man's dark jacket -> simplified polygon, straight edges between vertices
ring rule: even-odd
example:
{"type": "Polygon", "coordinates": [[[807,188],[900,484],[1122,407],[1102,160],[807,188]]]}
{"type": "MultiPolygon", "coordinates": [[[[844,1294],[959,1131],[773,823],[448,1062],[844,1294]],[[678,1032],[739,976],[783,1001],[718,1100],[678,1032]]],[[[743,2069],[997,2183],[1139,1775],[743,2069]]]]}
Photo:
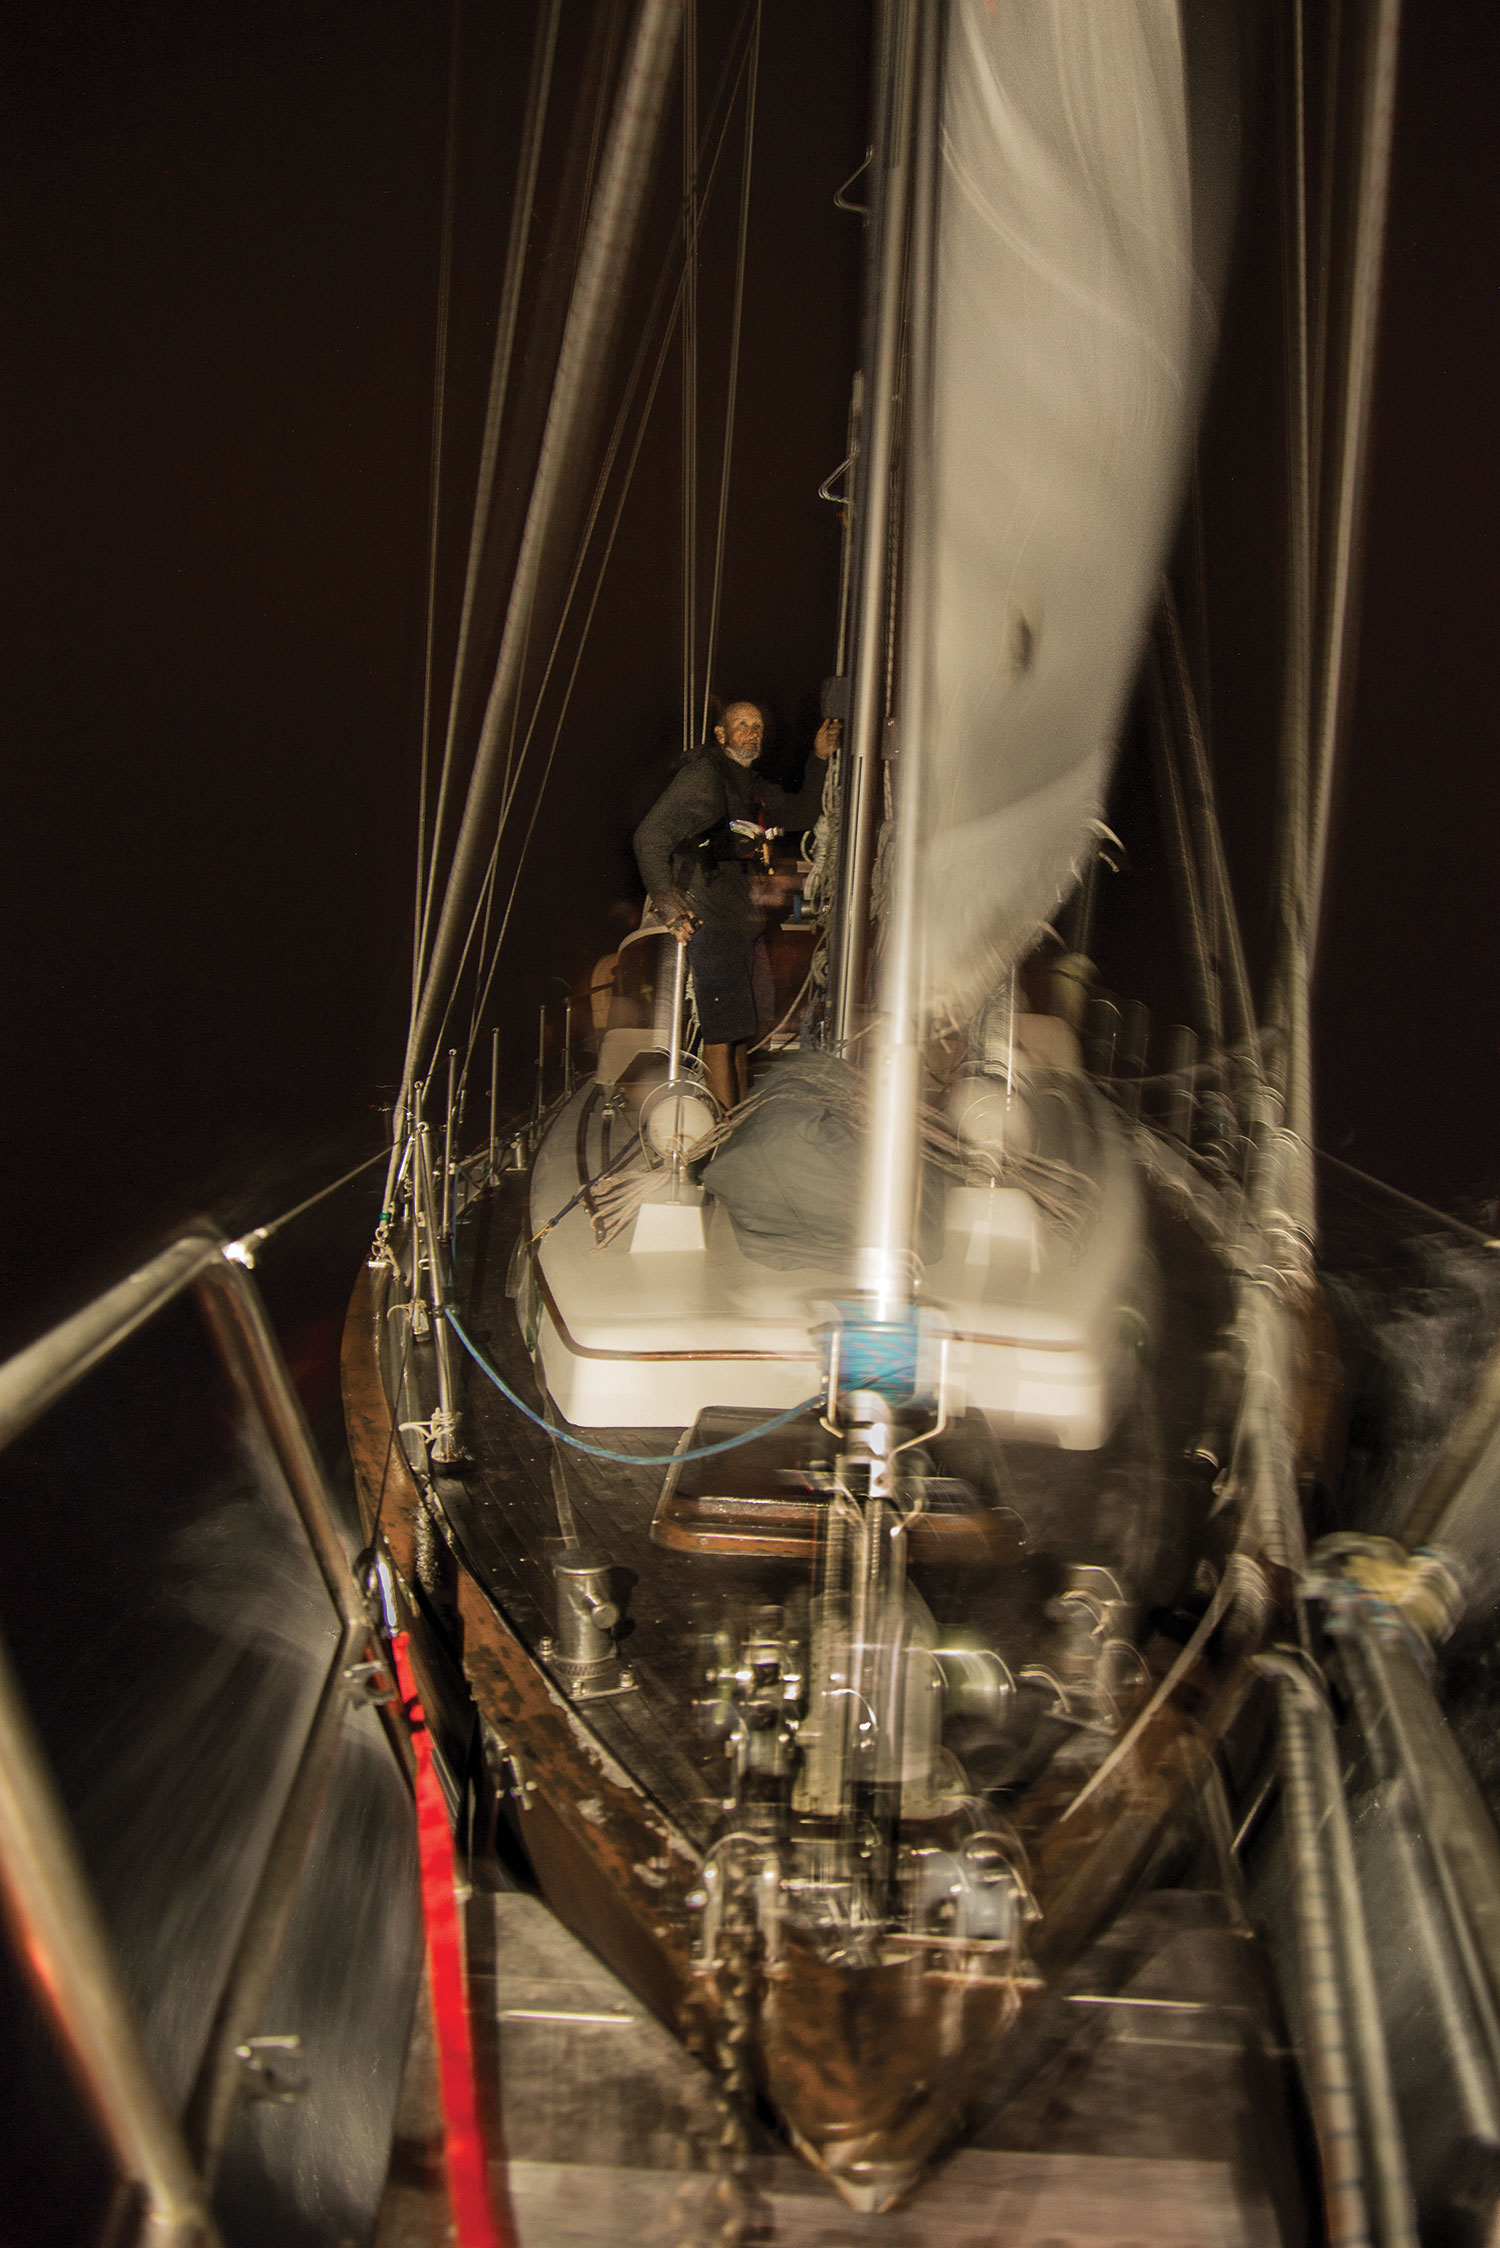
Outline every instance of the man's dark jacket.
{"type": "Polygon", "coordinates": [[[764,914],[750,900],[750,879],[756,863],[748,858],[718,857],[716,849],[730,820],[748,820],[796,833],[813,825],[819,814],[827,767],[823,761],[811,758],[801,791],[793,794],[730,758],[717,743],[707,743],[690,754],[633,835],[637,863],[653,905],[664,920],[674,918],[684,900],[702,925],[754,938],[764,927],[764,914]],[[699,838],[712,838],[707,852],[698,848],[699,838]]]}

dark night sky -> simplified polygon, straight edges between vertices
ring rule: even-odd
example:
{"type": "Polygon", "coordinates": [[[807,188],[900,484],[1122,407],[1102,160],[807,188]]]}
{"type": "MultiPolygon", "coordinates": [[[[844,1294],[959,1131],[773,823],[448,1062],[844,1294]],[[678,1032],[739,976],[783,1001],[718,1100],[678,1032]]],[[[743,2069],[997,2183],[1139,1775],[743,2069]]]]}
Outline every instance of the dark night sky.
{"type": "Polygon", "coordinates": [[[1495,442],[1495,369],[1500,360],[1500,165],[1494,128],[1494,91],[1500,83],[1500,15],[1486,7],[1447,0],[1407,12],[1377,409],[1357,716],[1330,900],[1326,999],[1320,1011],[1326,1140],[1337,1151],[1351,1134],[1355,1161],[1448,1204],[1500,1192],[1496,1105],[1500,1089],[1500,986],[1496,978],[1495,842],[1500,833],[1500,719],[1494,656],[1500,601],[1500,449],[1495,442]]]}
{"type": "MultiPolygon", "coordinates": [[[[250,1186],[248,1216],[275,1206],[288,1182],[375,1142],[374,1102],[399,1060],[412,851],[431,354],[447,58],[443,12],[398,0],[236,9],[219,0],[18,0],[6,14],[6,959],[6,1333],[31,1330],[190,1205],[250,1186]]],[[[1491,9],[1439,0],[1407,12],[1358,708],[1339,836],[1322,1011],[1324,1137],[1334,1149],[1444,1203],[1471,1205],[1500,1186],[1490,1125],[1500,1004],[1489,962],[1497,781],[1492,665],[1498,465],[1490,431],[1500,279],[1500,191],[1490,113],[1500,56],[1500,18],[1491,9]]],[[[837,525],[813,491],[841,454],[857,290],[858,227],[829,200],[863,149],[862,5],[769,6],[757,179],[763,217],[748,284],[745,393],[721,682],[772,694],[795,730],[798,700],[831,665],[837,525]]],[[[642,458],[645,499],[623,534],[594,669],[565,738],[514,957],[514,1019],[603,939],[624,872],[620,805],[673,734],[675,694],[674,442],[663,432],[642,458]]],[[[1277,693],[1263,591],[1276,549],[1265,498],[1266,386],[1280,379],[1250,296],[1239,314],[1243,372],[1220,379],[1207,519],[1228,626],[1213,688],[1218,745],[1230,765],[1260,766],[1277,693]]],[[[496,285],[507,144],[526,68],[525,7],[479,11],[455,377],[470,412],[487,345],[478,308],[496,285]]],[[[1264,225],[1265,168],[1251,175],[1246,224],[1264,225]]]]}

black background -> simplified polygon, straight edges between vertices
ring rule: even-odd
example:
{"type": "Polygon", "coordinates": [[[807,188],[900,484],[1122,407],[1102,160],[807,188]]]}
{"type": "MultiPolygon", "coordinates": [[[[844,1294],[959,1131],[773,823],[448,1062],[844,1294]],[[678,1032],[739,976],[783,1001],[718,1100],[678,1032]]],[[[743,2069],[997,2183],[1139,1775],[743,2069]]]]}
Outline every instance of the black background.
{"type": "MultiPolygon", "coordinates": [[[[444,14],[391,1],[315,8],[97,4],[8,10],[4,999],[6,1334],[31,1331],[196,1202],[256,1216],[379,1140],[378,1101],[397,1073],[405,1001],[417,769],[431,383],[448,55],[444,14]]],[[[1474,1209],[1496,1186],[1491,1123],[1498,1003],[1489,960],[1496,802],[1492,664],[1497,171],[1489,120],[1500,35],[1494,11],[1447,1],[1407,12],[1379,378],[1357,710],[1341,800],[1320,1009],[1322,1138],[1332,1149],[1446,1205],[1474,1209]]],[[[864,8],[768,8],[721,685],[771,696],[792,747],[807,734],[802,700],[831,663],[838,524],[814,489],[840,457],[854,340],[860,227],[830,200],[864,148],[864,8]]],[[[676,454],[669,375],[521,891],[500,1009],[509,1058],[523,1068],[538,997],[610,940],[611,909],[631,891],[626,828],[677,727],[676,454]]],[[[1249,164],[1234,285],[1205,451],[1204,508],[1217,617],[1210,705],[1248,918],[1265,913],[1260,833],[1279,683],[1274,170],[1263,149],[1249,164]]],[[[449,594],[463,530],[456,502],[476,436],[531,17],[519,6],[469,12],[450,421],[449,594]]],[[[725,304],[722,259],[710,258],[706,320],[725,304]]],[[[1150,841],[1127,833],[1139,878],[1152,875],[1150,841]]],[[[705,44],[723,39],[730,11],[707,10],[705,44]]]]}

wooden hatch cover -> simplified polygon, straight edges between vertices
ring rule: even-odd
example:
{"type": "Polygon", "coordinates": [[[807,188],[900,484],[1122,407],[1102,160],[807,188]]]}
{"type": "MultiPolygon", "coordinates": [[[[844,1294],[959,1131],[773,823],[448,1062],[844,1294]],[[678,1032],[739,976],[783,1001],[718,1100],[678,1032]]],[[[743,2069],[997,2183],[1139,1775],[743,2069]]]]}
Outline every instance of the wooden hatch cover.
{"type": "MultiPolygon", "coordinates": [[[[654,1544],[680,1551],[747,1558],[806,1559],[815,1551],[834,1484],[836,1443],[814,1411],[708,1460],[689,1456],[754,1428],[765,1414],[753,1410],[713,1407],[700,1412],[667,1473],[650,1530],[654,1544]]],[[[1025,1544],[1021,1518],[998,1498],[992,1438],[981,1414],[969,1413],[920,1449],[911,1461],[924,1504],[910,1534],[913,1562],[998,1563],[1019,1561],[1025,1544]]]]}

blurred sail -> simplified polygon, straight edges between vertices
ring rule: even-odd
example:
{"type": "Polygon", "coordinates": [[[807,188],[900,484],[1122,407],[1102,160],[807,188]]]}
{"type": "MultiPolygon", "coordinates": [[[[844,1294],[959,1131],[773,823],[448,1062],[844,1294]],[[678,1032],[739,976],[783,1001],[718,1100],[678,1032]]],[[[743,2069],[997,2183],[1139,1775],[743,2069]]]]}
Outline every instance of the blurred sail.
{"type": "Polygon", "coordinates": [[[979,1005],[1059,901],[1090,842],[1178,502],[1207,306],[1194,274],[1185,56],[1177,0],[956,0],[949,25],[944,93],[928,469],[909,521],[933,594],[920,897],[930,1000],[962,1017],[979,1005]]]}

